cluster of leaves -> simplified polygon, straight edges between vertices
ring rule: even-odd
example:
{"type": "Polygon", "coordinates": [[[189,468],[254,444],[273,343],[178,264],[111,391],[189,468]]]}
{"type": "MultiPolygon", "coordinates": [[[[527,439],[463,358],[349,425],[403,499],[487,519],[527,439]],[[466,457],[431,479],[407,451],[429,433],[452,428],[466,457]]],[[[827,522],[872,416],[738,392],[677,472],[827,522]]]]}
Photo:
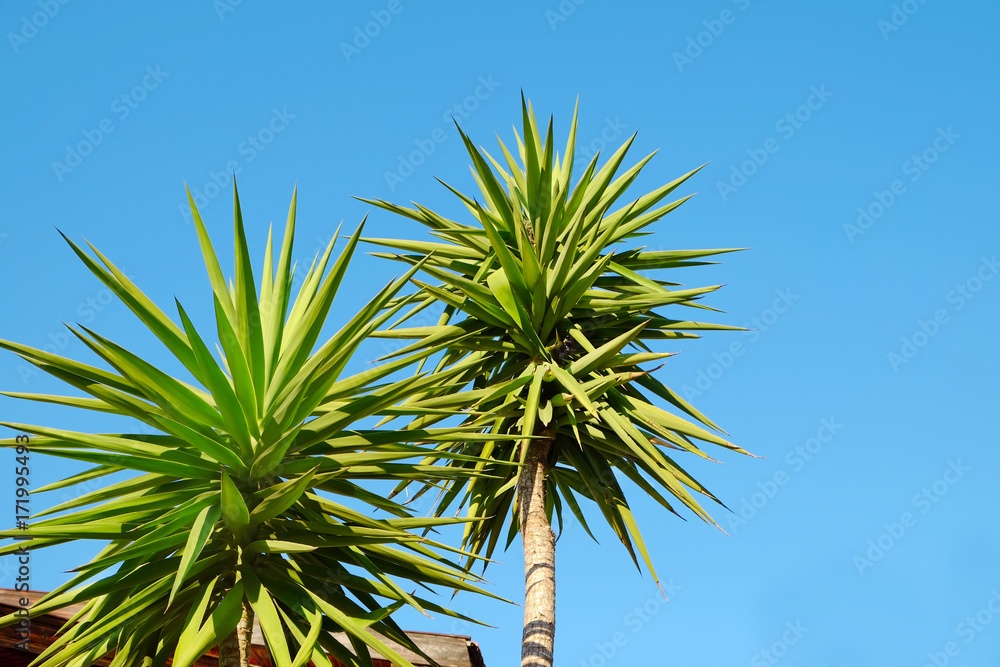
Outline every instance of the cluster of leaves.
{"type": "MultiPolygon", "coordinates": [[[[675,306],[714,311],[699,301],[720,286],[692,288],[645,273],[711,264],[706,258],[733,250],[652,250],[627,245],[688,199],[667,200],[696,170],[624,205],[618,204],[653,155],[621,171],[634,135],[600,167],[595,155],[579,178],[573,179],[576,112],[562,156],[554,148],[552,120],[541,133],[530,105],[522,104],[523,135],[517,135],[517,160],[501,141],[501,161],[474,145],[460,129],[480,192],[473,198],[450,187],[472,217],[464,224],[422,207],[363,200],[427,226],[435,241],[363,239],[387,249],[374,254],[411,265],[324,342],[320,337],[364,228],[361,224],[335,258],[333,241],[311,266],[293,299],[295,196],[278,253],[269,232],[259,288],[252,268],[237,194],[235,201],[235,271],[228,283],[193,200],[190,205],[214,296],[215,332],[205,337],[177,302],[178,321],[167,316],[98,250],[68,243],[89,269],[135,314],[195,381],[185,382],[84,326],[69,328],[111,371],[6,340],[0,345],[77,390],[82,396],[7,395],[139,420],[155,433],[83,433],[23,424],[2,424],[33,435],[31,450],[92,465],[88,470],[34,492],[43,493],[123,472],[140,473],[37,514],[26,530],[2,531],[0,538],[31,538],[32,550],[88,538],[109,543],[98,555],[33,607],[34,615],[83,604],[65,630],[38,659],[48,667],[84,665],[112,654],[112,667],[189,665],[235,630],[250,611],[258,619],[276,667],[331,666],[327,653],[347,665],[370,665],[369,648],[401,666],[410,664],[382,641],[385,636],[420,654],[390,615],[403,606],[462,617],[403,588],[411,585],[487,593],[472,566],[487,563],[502,539],[508,547],[518,532],[519,467],[533,446],[547,453],[544,495],[548,519],[562,525],[564,506],[589,530],[586,501],[592,502],[636,562],[656,573],[622,485],[626,480],[674,514],[683,506],[713,524],[697,495],[719,501],[675,460],[680,452],[708,459],[705,442],[745,454],[710,420],[658,379],[649,366],[674,354],[650,349],[654,343],[698,338],[701,331],[739,328],[666,316],[660,309],[675,306]],[[342,376],[358,345],[373,336],[408,341],[380,365],[353,376],[342,376]],[[431,517],[413,517],[405,506],[372,491],[372,480],[396,481],[395,493],[416,484],[416,495],[441,492],[431,517]],[[465,523],[461,549],[427,538],[435,527],[465,523]],[[439,301],[445,309],[436,326],[407,326],[414,316],[439,301]],[[390,516],[378,519],[357,508],[359,502],[390,516]],[[445,518],[457,505],[464,518],[445,518]],[[411,281],[419,291],[400,294],[411,281]],[[333,638],[346,632],[349,647],[333,638]],[[414,278],[421,271],[437,284],[414,278]],[[401,417],[404,427],[385,427],[401,417]]],[[[0,555],[15,553],[22,544],[0,546],[0,555]]]]}
{"type": "MultiPolygon", "coordinates": [[[[82,602],[82,608],[38,660],[46,665],[85,665],[113,653],[112,667],[172,665],[186,667],[236,629],[247,601],[259,622],[277,667],[331,666],[327,653],[348,665],[370,665],[368,647],[402,665],[409,664],[380,638],[387,637],[418,652],[389,615],[401,606],[459,616],[437,604],[407,592],[401,584],[486,593],[460,563],[463,552],[420,536],[419,532],[462,520],[412,517],[404,507],[367,489],[366,481],[410,479],[436,485],[468,473],[420,462],[428,445],[493,440],[474,426],[397,430],[356,428],[359,421],[378,415],[418,417],[443,414],[441,409],[401,401],[452,382],[453,373],[427,373],[391,379],[408,361],[385,364],[347,378],[341,374],[358,345],[401,309],[393,300],[418,267],[389,284],[314,352],[363,228],[359,226],[337,258],[332,257],[334,242],[315,260],[293,299],[294,194],[277,263],[269,232],[259,292],[254,278],[237,195],[235,203],[235,279],[228,284],[194,201],[190,204],[214,296],[218,357],[179,303],[177,324],[140,291],[121,270],[91,245],[93,255],[66,239],[84,264],[142,321],[197,383],[184,382],[116,343],[84,327],[69,329],[112,370],[106,370],[13,342],[0,341],[1,346],[83,393],[81,397],[7,393],[12,396],[136,419],[157,433],[85,433],[14,423],[3,425],[32,435],[31,451],[91,464],[86,471],[34,492],[42,493],[126,471],[141,473],[36,514],[27,530],[3,531],[0,538],[30,538],[32,550],[83,539],[109,542],[98,555],[33,607],[35,616],[82,602]],[[380,520],[356,508],[359,500],[390,515],[380,520]],[[353,651],[333,639],[332,632],[347,633],[353,651]]],[[[15,553],[22,541],[0,548],[0,555],[15,553]]],[[[17,622],[11,614],[1,624],[17,622]]]]}
{"type": "MultiPolygon", "coordinates": [[[[636,550],[656,575],[619,479],[628,479],[668,510],[676,513],[670,496],[706,521],[713,521],[690,491],[718,500],[676,462],[669,449],[708,458],[698,441],[747,453],[726,440],[713,422],[641,366],[672,356],[651,350],[646,343],[694,338],[703,330],[739,330],[729,326],[669,318],[656,310],[671,305],[712,310],[698,301],[721,286],[689,288],[641,273],[710,264],[703,259],[732,249],[667,251],[620,247],[688,200],[663,201],[698,170],[693,171],[619,208],[614,207],[653,155],[618,174],[634,135],[599,168],[596,154],[574,185],[572,177],[577,124],[575,112],[564,155],[554,150],[552,121],[542,134],[530,105],[523,105],[523,139],[517,135],[518,162],[501,140],[502,163],[462,135],[480,193],[472,198],[445,184],[460,199],[472,217],[468,224],[451,220],[420,205],[410,208],[378,200],[363,200],[425,225],[438,241],[364,239],[393,251],[374,254],[411,264],[440,281],[436,286],[416,280],[420,295],[393,300],[393,305],[414,304],[396,323],[373,335],[415,341],[387,358],[402,358],[444,345],[438,368],[456,370],[458,383],[471,385],[475,391],[457,394],[435,386],[408,401],[447,410],[470,405],[493,416],[488,432],[518,438],[481,444],[473,440],[438,445],[425,462],[489,474],[450,479],[436,512],[442,517],[457,503],[474,520],[465,527],[464,549],[489,558],[505,533],[508,547],[518,530],[518,473],[531,441],[545,438],[551,445],[545,491],[548,514],[561,524],[564,503],[590,532],[579,498],[593,502],[639,566],[636,550]],[[437,301],[446,305],[439,324],[431,327],[402,327],[408,319],[437,301]],[[659,398],[687,418],[653,404],[659,398]],[[476,453],[482,460],[454,457],[476,453]]],[[[442,420],[442,415],[423,415],[408,426],[419,430],[442,420]]]]}

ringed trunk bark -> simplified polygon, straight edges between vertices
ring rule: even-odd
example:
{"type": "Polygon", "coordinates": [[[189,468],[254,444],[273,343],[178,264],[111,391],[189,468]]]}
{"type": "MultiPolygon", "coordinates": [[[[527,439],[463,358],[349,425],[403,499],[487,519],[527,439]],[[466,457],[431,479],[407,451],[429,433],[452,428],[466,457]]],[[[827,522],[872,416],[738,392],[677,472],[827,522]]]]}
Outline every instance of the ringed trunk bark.
{"type": "Polygon", "coordinates": [[[242,606],[243,610],[241,619],[235,630],[219,644],[219,667],[248,667],[251,653],[254,613],[248,601],[244,599],[242,606]]]}
{"type": "Polygon", "coordinates": [[[545,508],[545,480],[548,469],[548,458],[552,443],[551,439],[530,441],[524,467],[520,474],[518,494],[520,525],[524,548],[525,582],[524,624],[522,646],[522,667],[553,667],[553,657],[555,622],[555,535],[550,525],[545,508]]]}

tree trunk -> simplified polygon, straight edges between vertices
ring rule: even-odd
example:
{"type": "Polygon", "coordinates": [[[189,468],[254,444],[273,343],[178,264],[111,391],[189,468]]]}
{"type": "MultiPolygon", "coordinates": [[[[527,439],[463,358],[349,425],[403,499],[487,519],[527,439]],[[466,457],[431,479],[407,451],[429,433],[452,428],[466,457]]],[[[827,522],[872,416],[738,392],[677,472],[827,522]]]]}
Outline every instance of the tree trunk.
{"type": "Polygon", "coordinates": [[[219,667],[248,667],[251,653],[254,613],[248,601],[244,598],[242,617],[236,629],[219,644],[219,667]]]}
{"type": "Polygon", "coordinates": [[[552,667],[555,623],[555,535],[550,525],[545,508],[545,480],[548,469],[548,457],[552,443],[551,439],[540,439],[529,442],[524,467],[520,474],[518,494],[520,525],[524,548],[525,582],[524,624],[522,646],[522,667],[552,667]]]}

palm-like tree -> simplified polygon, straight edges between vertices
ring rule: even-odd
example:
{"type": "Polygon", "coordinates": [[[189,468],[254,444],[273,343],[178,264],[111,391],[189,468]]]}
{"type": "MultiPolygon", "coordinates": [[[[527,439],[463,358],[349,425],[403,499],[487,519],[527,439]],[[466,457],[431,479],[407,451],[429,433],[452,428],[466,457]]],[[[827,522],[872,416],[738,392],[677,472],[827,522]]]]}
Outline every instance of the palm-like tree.
{"type": "MultiPolygon", "coordinates": [[[[705,329],[739,329],[668,317],[657,310],[668,305],[709,309],[697,301],[720,286],[683,289],[679,284],[645,276],[642,271],[698,266],[703,258],[731,250],[654,251],[622,246],[688,199],[661,204],[693,171],[619,208],[612,209],[653,155],[618,174],[634,135],[599,168],[596,155],[574,185],[571,180],[577,122],[575,113],[564,155],[555,152],[551,118],[544,136],[539,131],[532,108],[522,101],[523,137],[517,136],[520,164],[501,141],[499,161],[474,145],[459,127],[481,193],[472,198],[447,185],[472,214],[468,224],[450,220],[424,207],[408,208],[377,200],[363,200],[428,226],[436,241],[365,239],[396,251],[378,255],[418,265],[441,284],[416,283],[421,289],[412,310],[378,336],[415,340],[390,357],[402,358],[431,346],[448,346],[439,366],[460,372],[456,380],[472,385],[474,391],[461,394],[431,389],[418,399],[420,405],[447,408],[468,404],[495,415],[490,432],[520,436],[517,442],[470,442],[440,444],[426,462],[492,473],[487,477],[452,480],[439,503],[438,516],[459,503],[476,522],[466,525],[464,548],[488,558],[502,538],[509,545],[519,531],[524,544],[526,597],[522,665],[552,665],[555,601],[553,513],[560,524],[565,505],[590,533],[579,499],[591,500],[639,566],[637,552],[657,578],[619,479],[628,479],[672,513],[671,497],[711,523],[715,523],[690,491],[718,500],[677,463],[673,451],[709,458],[697,445],[700,441],[747,453],[722,437],[720,428],[641,366],[672,356],[667,352],[651,352],[646,343],[694,338],[705,329]],[[438,326],[405,328],[398,325],[436,300],[446,304],[438,326]],[[494,464],[451,459],[451,454],[476,452],[494,464]],[[691,420],[654,404],[660,400],[691,420]],[[520,468],[496,463],[521,463],[520,468]]],[[[411,428],[424,428],[440,418],[431,414],[414,420],[411,428]]]]}
{"type": "MultiPolygon", "coordinates": [[[[1,532],[0,537],[30,539],[31,550],[84,539],[110,542],[93,560],[75,569],[76,575],[33,606],[33,615],[85,602],[61,635],[39,658],[39,665],[85,665],[113,653],[112,667],[189,666],[209,647],[219,645],[220,665],[247,665],[253,620],[258,619],[276,667],[330,666],[329,653],[347,665],[371,665],[367,646],[400,665],[410,665],[377,636],[385,636],[416,650],[389,615],[402,605],[456,616],[441,606],[406,592],[399,582],[483,592],[458,562],[463,555],[411,532],[453,522],[434,518],[412,518],[403,507],[358,484],[371,479],[415,479],[432,484],[464,473],[420,464],[421,444],[476,438],[460,428],[364,431],[357,422],[373,415],[422,414],[392,405],[443,380],[433,374],[389,380],[406,362],[383,365],[351,377],[340,377],[357,346],[393,314],[386,307],[413,272],[389,284],[340,330],[313,351],[362,231],[360,226],[334,261],[332,242],[309,270],[296,297],[292,299],[295,196],[276,265],[269,233],[259,294],[253,276],[238,199],[235,203],[235,279],[228,285],[194,202],[190,204],[213,291],[221,362],[195,327],[178,302],[179,324],[152,303],[114,264],[91,245],[93,255],[66,239],[86,266],[139,317],[197,382],[179,380],[113,341],[83,327],[69,329],[110,367],[110,371],[5,340],[0,345],[82,392],[84,396],[7,395],[136,419],[157,433],[93,434],[19,424],[4,425],[33,435],[30,450],[95,466],[37,492],[60,488],[125,471],[139,474],[36,514],[26,529],[1,532]],[[359,500],[391,516],[377,520],[357,507],[359,500]],[[347,632],[351,650],[332,639],[331,632],[347,632]]],[[[14,553],[24,542],[0,548],[0,554],[14,553]]]]}

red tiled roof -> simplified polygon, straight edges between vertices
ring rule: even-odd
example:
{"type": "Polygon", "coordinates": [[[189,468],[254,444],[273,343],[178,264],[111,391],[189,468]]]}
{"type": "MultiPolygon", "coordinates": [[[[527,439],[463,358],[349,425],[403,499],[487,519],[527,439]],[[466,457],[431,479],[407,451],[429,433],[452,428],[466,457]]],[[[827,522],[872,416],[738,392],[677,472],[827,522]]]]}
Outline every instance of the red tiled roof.
{"type": "MultiPolygon", "coordinates": [[[[75,605],[38,617],[31,617],[31,631],[28,644],[29,652],[15,648],[21,640],[16,636],[14,626],[0,627],[0,664],[4,667],[27,667],[30,661],[50,644],[58,631],[66,621],[81,609],[83,605],[75,605]]],[[[485,667],[477,645],[466,636],[418,632],[408,632],[408,637],[442,667],[485,667]]],[[[19,598],[26,597],[34,603],[46,593],[32,591],[26,593],[0,588],[0,616],[6,616],[20,607],[19,598]]],[[[253,646],[251,664],[260,667],[272,667],[259,625],[255,623],[252,642],[253,646]]],[[[423,658],[407,650],[388,638],[380,637],[384,642],[417,667],[426,667],[430,664],[423,658]]],[[[196,663],[196,667],[218,667],[217,651],[214,647],[196,663]]],[[[373,653],[374,667],[392,667],[390,662],[373,653]]],[[[345,636],[335,636],[343,645],[350,646],[345,636]]],[[[106,659],[93,664],[96,666],[106,667],[110,660],[106,659]]],[[[331,658],[335,666],[343,667],[336,659],[331,658]]]]}

